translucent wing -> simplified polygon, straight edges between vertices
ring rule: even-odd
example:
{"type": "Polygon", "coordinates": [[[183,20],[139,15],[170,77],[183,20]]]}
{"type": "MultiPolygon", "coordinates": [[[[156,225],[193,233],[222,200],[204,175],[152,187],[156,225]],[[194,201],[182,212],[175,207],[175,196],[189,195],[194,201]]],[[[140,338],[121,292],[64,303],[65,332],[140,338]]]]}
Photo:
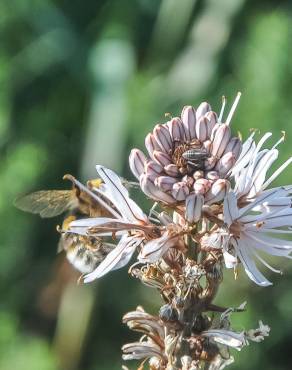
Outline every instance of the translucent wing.
{"type": "Polygon", "coordinates": [[[43,218],[47,218],[54,217],[61,214],[72,207],[74,203],[74,193],[70,190],[55,190],[47,191],[39,191],[20,197],[15,200],[14,205],[21,210],[35,214],[39,214],[43,218]]]}

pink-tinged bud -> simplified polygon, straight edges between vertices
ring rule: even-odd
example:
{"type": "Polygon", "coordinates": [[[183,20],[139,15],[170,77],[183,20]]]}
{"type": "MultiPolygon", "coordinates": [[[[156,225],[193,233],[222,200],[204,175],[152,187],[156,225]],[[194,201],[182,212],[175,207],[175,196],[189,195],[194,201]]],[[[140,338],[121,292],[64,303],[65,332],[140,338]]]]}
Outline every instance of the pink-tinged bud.
{"type": "Polygon", "coordinates": [[[217,179],[219,180],[215,181],[211,188],[208,192],[205,197],[205,202],[209,204],[211,204],[222,201],[226,195],[230,188],[230,182],[224,179],[217,179]]]}
{"type": "Polygon", "coordinates": [[[208,137],[210,137],[213,129],[215,125],[218,122],[218,118],[216,113],[212,111],[211,111],[206,114],[206,118],[209,120],[208,127],[208,137]]]}
{"type": "Polygon", "coordinates": [[[203,195],[199,194],[190,194],[186,199],[186,210],[185,214],[186,220],[190,223],[194,223],[199,221],[201,217],[202,209],[204,203],[204,199],[203,195]]]}
{"type": "Polygon", "coordinates": [[[133,149],[130,154],[129,158],[129,162],[130,168],[132,172],[137,179],[144,173],[144,166],[147,162],[147,158],[146,157],[142,151],[138,149],[133,149]]]}
{"type": "Polygon", "coordinates": [[[167,176],[160,176],[155,179],[154,184],[160,188],[161,190],[165,192],[170,191],[172,190],[173,186],[177,181],[175,178],[167,176]]]}
{"type": "Polygon", "coordinates": [[[172,149],[172,141],[170,133],[168,128],[167,127],[167,126],[160,125],[156,125],[153,131],[154,136],[156,140],[160,146],[162,151],[163,151],[168,154],[172,149]]]}
{"type": "Polygon", "coordinates": [[[211,111],[211,106],[206,102],[202,102],[204,103],[201,103],[197,109],[196,114],[196,119],[197,121],[208,112],[211,111]]]}
{"type": "Polygon", "coordinates": [[[192,186],[194,182],[194,178],[190,176],[186,175],[182,178],[182,180],[185,184],[186,182],[186,184],[188,187],[192,187],[192,186]]]}
{"type": "Polygon", "coordinates": [[[208,171],[206,174],[206,178],[209,180],[214,182],[215,181],[219,179],[219,175],[217,171],[208,171]]]}
{"type": "Polygon", "coordinates": [[[174,117],[169,123],[168,127],[171,134],[172,138],[173,141],[184,142],[185,140],[185,133],[182,121],[178,117],[174,117]]]}
{"type": "Polygon", "coordinates": [[[204,185],[199,183],[197,183],[195,182],[193,186],[193,187],[195,194],[200,194],[204,195],[206,191],[206,189],[204,185]]]}
{"type": "Polygon", "coordinates": [[[202,179],[198,179],[196,182],[197,185],[201,184],[202,185],[203,185],[205,189],[205,193],[209,190],[212,184],[211,185],[210,181],[204,178],[200,178],[202,179]]]}
{"type": "Polygon", "coordinates": [[[185,106],[182,111],[181,116],[183,124],[185,129],[185,134],[187,142],[188,141],[190,141],[196,138],[196,128],[195,130],[196,122],[196,113],[195,109],[191,106],[185,106]]]}
{"type": "Polygon", "coordinates": [[[177,166],[173,164],[170,164],[166,166],[165,165],[164,169],[166,173],[170,176],[177,177],[181,175],[177,166]]]}
{"type": "Polygon", "coordinates": [[[148,152],[151,159],[154,159],[153,154],[154,151],[160,151],[161,149],[154,136],[152,133],[150,133],[146,136],[145,141],[145,146],[148,152]]]}
{"type": "Polygon", "coordinates": [[[232,138],[231,138],[224,152],[224,154],[230,152],[232,152],[233,153],[235,158],[237,159],[238,158],[240,154],[242,149],[242,145],[241,141],[238,137],[234,137],[232,138]]]}
{"type": "Polygon", "coordinates": [[[149,161],[145,166],[145,173],[150,180],[152,181],[156,180],[154,179],[159,176],[163,171],[163,167],[157,163],[153,161],[149,161]]]}
{"type": "Polygon", "coordinates": [[[213,141],[216,133],[218,129],[221,125],[220,123],[216,123],[211,132],[210,139],[212,141],[213,141]]]}
{"type": "Polygon", "coordinates": [[[172,194],[174,198],[178,201],[182,201],[185,200],[189,193],[189,189],[185,183],[183,182],[178,182],[173,185],[172,194]]]}
{"type": "Polygon", "coordinates": [[[231,168],[232,168],[235,163],[236,159],[233,153],[231,152],[227,152],[229,153],[224,154],[218,162],[215,168],[219,173],[221,177],[226,175],[231,168]]]}
{"type": "Polygon", "coordinates": [[[162,191],[157,187],[154,184],[147,176],[147,175],[144,174],[140,176],[140,185],[143,192],[148,196],[153,199],[157,201],[160,201],[166,204],[172,204],[176,202],[174,198],[170,195],[162,191]]]}
{"type": "Polygon", "coordinates": [[[210,157],[206,159],[204,165],[206,170],[212,170],[215,166],[217,162],[217,158],[213,156],[210,156],[210,157]]]}
{"type": "Polygon", "coordinates": [[[230,128],[226,124],[222,124],[217,130],[215,134],[214,140],[213,140],[211,153],[218,158],[220,158],[229,142],[231,135],[230,128]]]}
{"type": "Polygon", "coordinates": [[[207,151],[209,153],[211,152],[212,144],[211,140],[207,140],[203,142],[203,145],[204,147],[207,151]]]}
{"type": "Polygon", "coordinates": [[[208,135],[208,124],[209,122],[207,118],[205,117],[201,117],[196,123],[196,135],[198,139],[202,142],[203,142],[207,139],[208,135]]]}
{"type": "Polygon", "coordinates": [[[163,166],[163,167],[169,165],[167,164],[171,164],[171,160],[168,154],[165,153],[160,151],[154,151],[153,154],[154,160],[159,164],[163,166]]]}
{"type": "Polygon", "coordinates": [[[204,177],[204,171],[200,170],[198,170],[193,173],[193,177],[196,181],[197,180],[204,177]]]}

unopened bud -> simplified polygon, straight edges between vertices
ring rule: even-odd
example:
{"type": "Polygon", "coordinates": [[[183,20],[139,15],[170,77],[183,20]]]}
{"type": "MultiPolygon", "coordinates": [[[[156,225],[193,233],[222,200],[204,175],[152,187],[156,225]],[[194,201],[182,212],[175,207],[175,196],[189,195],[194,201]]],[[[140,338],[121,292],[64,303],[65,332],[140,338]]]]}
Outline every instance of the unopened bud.
{"type": "Polygon", "coordinates": [[[177,181],[175,178],[167,176],[160,176],[155,179],[154,184],[158,186],[161,190],[166,191],[164,192],[171,191],[173,187],[173,186],[177,181]]]}
{"type": "Polygon", "coordinates": [[[219,173],[221,176],[225,176],[231,168],[232,168],[236,161],[236,159],[233,153],[231,152],[227,152],[229,153],[224,154],[218,162],[215,168],[219,173]]]}
{"type": "Polygon", "coordinates": [[[173,141],[184,141],[185,139],[185,132],[183,124],[179,117],[174,117],[169,123],[169,128],[172,138],[173,141]]]}
{"type": "Polygon", "coordinates": [[[162,150],[163,151],[167,153],[172,149],[172,141],[170,133],[168,128],[162,125],[156,125],[153,131],[154,136],[156,140],[160,146],[162,150]]]}
{"type": "Polygon", "coordinates": [[[208,135],[208,124],[209,122],[207,118],[205,117],[201,117],[196,123],[196,135],[198,139],[202,142],[203,142],[207,139],[208,135]]]}
{"type": "Polygon", "coordinates": [[[147,158],[146,157],[142,151],[138,149],[133,149],[130,154],[129,158],[129,162],[130,168],[132,172],[137,179],[141,178],[140,177],[144,172],[144,166],[147,162],[147,158]]]}
{"type": "Polygon", "coordinates": [[[149,161],[145,166],[145,172],[148,178],[152,181],[154,181],[156,177],[158,177],[161,173],[163,171],[163,167],[157,163],[153,161],[149,161]]]}
{"type": "Polygon", "coordinates": [[[219,180],[215,181],[211,188],[206,195],[205,200],[206,203],[211,204],[222,201],[226,195],[230,187],[230,182],[224,179],[217,179],[219,180]]]}
{"type": "Polygon", "coordinates": [[[229,142],[231,135],[230,127],[225,124],[222,124],[217,130],[214,137],[211,153],[218,158],[222,155],[229,142]]]}
{"type": "Polygon", "coordinates": [[[211,111],[211,106],[206,102],[202,102],[204,103],[201,103],[197,109],[196,113],[196,117],[197,121],[208,112],[211,111]]]}
{"type": "Polygon", "coordinates": [[[177,166],[173,164],[170,164],[166,166],[165,165],[164,169],[166,173],[170,176],[176,177],[180,176],[180,174],[179,170],[177,166]]]}
{"type": "Polygon", "coordinates": [[[194,223],[199,221],[201,217],[202,209],[204,203],[204,199],[203,195],[199,194],[190,194],[186,199],[186,211],[185,215],[186,219],[189,223],[194,223]]]}
{"type": "Polygon", "coordinates": [[[181,201],[185,200],[189,193],[189,189],[187,185],[183,182],[178,182],[174,184],[172,190],[172,195],[177,201],[181,201]]]}
{"type": "Polygon", "coordinates": [[[181,117],[185,130],[186,140],[189,141],[190,141],[197,137],[196,136],[195,125],[196,127],[196,113],[195,109],[191,106],[185,106],[182,111],[181,117]]]}

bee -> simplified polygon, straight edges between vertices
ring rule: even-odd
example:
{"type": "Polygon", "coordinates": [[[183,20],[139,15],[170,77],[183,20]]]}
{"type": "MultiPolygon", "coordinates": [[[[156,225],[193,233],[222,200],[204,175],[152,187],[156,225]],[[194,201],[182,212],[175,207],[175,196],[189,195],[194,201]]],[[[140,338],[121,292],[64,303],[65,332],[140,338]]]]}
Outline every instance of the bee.
{"type": "Polygon", "coordinates": [[[56,226],[61,235],[58,245],[58,252],[65,251],[68,261],[79,271],[83,274],[92,272],[104,259],[107,255],[115,246],[114,244],[106,243],[99,237],[66,233],[69,227],[70,222],[83,217],[93,217],[108,216],[108,212],[91,196],[90,189],[97,188],[102,184],[101,179],[90,180],[86,187],[80,183],[72,175],[65,175],[63,179],[67,179],[72,182],[73,186],[71,190],[42,190],[20,197],[15,200],[14,205],[21,210],[35,214],[39,214],[43,218],[48,218],[57,216],[67,212],[67,216],[63,222],[62,227],[56,226]]]}
{"type": "MultiPolygon", "coordinates": [[[[21,210],[35,214],[39,214],[43,218],[49,218],[57,216],[67,211],[77,213],[91,217],[99,217],[105,212],[98,202],[91,197],[88,192],[82,190],[77,180],[71,175],[65,175],[64,178],[69,180],[74,184],[71,190],[42,190],[34,192],[24,196],[19,197],[14,201],[14,205],[21,210]]],[[[99,178],[88,182],[88,188],[96,187],[98,188],[102,182],[99,178]]]]}
{"type": "Polygon", "coordinates": [[[67,259],[74,267],[76,269],[83,274],[88,274],[95,270],[96,268],[113,249],[114,249],[115,245],[113,244],[104,242],[101,237],[96,237],[84,235],[80,235],[72,233],[68,233],[64,232],[68,229],[70,222],[74,221],[76,217],[72,215],[66,218],[63,222],[62,227],[62,231],[60,239],[58,245],[58,253],[64,250],[66,254],[67,259]]]}
{"type": "Polygon", "coordinates": [[[205,148],[193,148],[186,151],[182,154],[182,157],[186,160],[188,165],[197,170],[202,169],[204,169],[205,160],[209,158],[209,154],[205,148]]]}

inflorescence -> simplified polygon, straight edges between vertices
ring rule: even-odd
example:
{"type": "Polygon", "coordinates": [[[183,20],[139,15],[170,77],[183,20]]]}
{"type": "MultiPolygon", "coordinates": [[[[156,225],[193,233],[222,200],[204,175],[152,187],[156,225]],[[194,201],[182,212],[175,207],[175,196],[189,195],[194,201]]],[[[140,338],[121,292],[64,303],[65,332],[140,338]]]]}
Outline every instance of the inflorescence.
{"type": "MultiPolygon", "coordinates": [[[[291,163],[291,157],[268,178],[267,172],[278,156],[277,146],[283,141],[284,135],[270,148],[263,147],[272,134],[267,132],[256,145],[254,132],[244,141],[231,133],[231,122],[240,97],[239,93],[224,122],[225,98],[220,114],[216,114],[208,103],[201,103],[197,109],[190,106],[184,107],[180,117],[171,118],[168,122],[156,125],[144,140],[148,156],[138,149],[133,149],[129,157],[130,167],[143,193],[154,203],[148,215],[128,195],[131,184],[109,169],[98,165],[99,180],[90,180],[85,186],[70,175],[65,176],[74,184],[66,209],[69,213],[59,230],[61,234],[61,249],[65,249],[69,261],[81,272],[83,281],[88,283],[130,263],[129,274],[147,286],[159,291],[163,302],[157,315],[148,314],[141,306],[123,316],[123,321],[132,330],[139,332],[142,336],[137,342],[126,344],[122,347],[124,360],[140,360],[139,370],[147,365],[152,370],[169,370],[222,369],[234,361],[229,352],[230,348],[240,349],[252,342],[259,342],[269,335],[270,328],[260,321],[257,329],[238,332],[232,329],[230,319],[231,314],[245,310],[245,303],[236,308],[218,306],[213,302],[223,278],[224,268],[233,269],[236,277],[241,264],[250,279],[259,286],[265,287],[272,284],[262,273],[255,263],[259,262],[274,272],[280,273],[264,259],[263,254],[291,258],[292,242],[286,239],[292,232],[292,185],[270,188],[273,181],[291,163]],[[133,263],[133,255],[138,257],[133,263]]],[[[20,208],[42,214],[45,205],[40,206],[39,194],[35,193],[16,203],[20,208]],[[26,205],[30,199],[39,205],[32,210],[26,205]]],[[[59,212],[52,212],[43,217],[55,216],[59,212]]]]}

